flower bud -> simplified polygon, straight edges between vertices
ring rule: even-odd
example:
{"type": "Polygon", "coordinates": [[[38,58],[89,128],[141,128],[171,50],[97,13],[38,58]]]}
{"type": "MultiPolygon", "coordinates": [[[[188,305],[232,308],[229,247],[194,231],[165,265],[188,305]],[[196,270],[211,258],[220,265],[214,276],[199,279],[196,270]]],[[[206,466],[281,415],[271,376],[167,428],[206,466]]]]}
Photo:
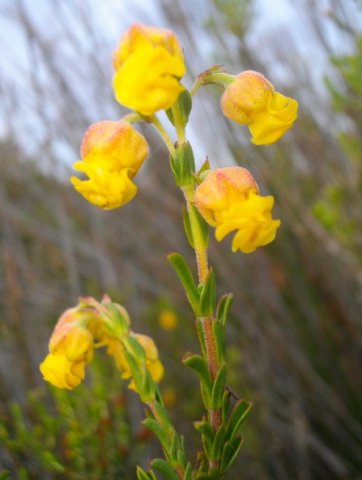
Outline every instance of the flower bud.
{"type": "Polygon", "coordinates": [[[262,74],[252,71],[244,71],[235,77],[234,81],[227,86],[221,98],[221,109],[226,117],[240,124],[247,125],[252,135],[251,142],[257,145],[271,144],[280,139],[289,128],[291,128],[297,117],[298,104],[296,100],[285,96],[276,91],[271,83],[262,74]]]}
{"type": "Polygon", "coordinates": [[[247,169],[240,167],[225,167],[210,171],[201,184],[197,187],[195,195],[195,204],[197,208],[206,221],[212,226],[216,226],[215,219],[215,212],[220,211],[227,208],[233,201],[252,189],[258,192],[259,188],[254,178],[247,169]]]}
{"type": "Polygon", "coordinates": [[[270,196],[264,197],[260,196],[258,187],[253,177],[246,169],[239,167],[227,167],[211,171],[205,179],[197,188],[195,194],[195,204],[200,213],[209,224],[215,228],[215,237],[219,242],[227,235],[235,230],[236,232],[232,242],[232,252],[239,250],[244,253],[251,253],[257,248],[265,245],[274,240],[280,221],[272,219],[271,215],[274,199],[270,196]]]}
{"type": "Polygon", "coordinates": [[[165,110],[171,107],[176,101],[179,95],[184,89],[179,80],[186,72],[183,53],[175,34],[170,30],[135,24],[124,35],[113,57],[113,63],[115,70],[113,85],[116,98],[119,103],[146,116],[150,116],[159,110],[165,110]]]}
{"type": "Polygon", "coordinates": [[[74,169],[84,173],[88,176],[88,180],[81,180],[75,176],[71,177],[71,182],[77,191],[91,203],[105,209],[113,209],[124,205],[134,197],[137,191],[137,187],[131,180],[138,171],[148,154],[148,145],[144,137],[125,121],[101,121],[90,126],[84,136],[81,148],[82,160],[74,163],[74,169]]]}

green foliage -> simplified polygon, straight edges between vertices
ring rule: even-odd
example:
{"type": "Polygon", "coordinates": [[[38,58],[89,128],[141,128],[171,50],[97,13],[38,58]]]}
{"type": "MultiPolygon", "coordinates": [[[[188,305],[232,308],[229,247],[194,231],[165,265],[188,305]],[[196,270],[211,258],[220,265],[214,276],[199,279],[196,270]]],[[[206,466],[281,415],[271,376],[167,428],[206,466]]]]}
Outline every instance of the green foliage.
{"type": "MultiPolygon", "coordinates": [[[[122,384],[116,371],[111,371],[108,364],[98,361],[93,367],[93,381],[88,385],[82,385],[72,393],[52,388],[47,393],[43,387],[30,391],[25,406],[13,402],[8,416],[0,416],[0,443],[9,456],[12,475],[28,479],[51,478],[58,479],[90,480],[122,478],[134,478],[135,463],[145,447],[142,438],[133,433],[128,422],[128,399],[122,391],[122,384]]],[[[7,478],[5,471],[2,478],[7,478]]]]}

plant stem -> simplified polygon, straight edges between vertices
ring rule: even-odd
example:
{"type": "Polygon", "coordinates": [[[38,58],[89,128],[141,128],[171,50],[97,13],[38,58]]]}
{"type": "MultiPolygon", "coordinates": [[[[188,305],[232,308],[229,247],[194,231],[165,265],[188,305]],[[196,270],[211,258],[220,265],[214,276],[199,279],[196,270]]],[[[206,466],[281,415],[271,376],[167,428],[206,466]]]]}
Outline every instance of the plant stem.
{"type": "Polygon", "coordinates": [[[171,155],[175,154],[175,147],[172,141],[167,132],[158,118],[154,115],[155,116],[152,116],[150,121],[155,127],[164,141],[171,155]]]}

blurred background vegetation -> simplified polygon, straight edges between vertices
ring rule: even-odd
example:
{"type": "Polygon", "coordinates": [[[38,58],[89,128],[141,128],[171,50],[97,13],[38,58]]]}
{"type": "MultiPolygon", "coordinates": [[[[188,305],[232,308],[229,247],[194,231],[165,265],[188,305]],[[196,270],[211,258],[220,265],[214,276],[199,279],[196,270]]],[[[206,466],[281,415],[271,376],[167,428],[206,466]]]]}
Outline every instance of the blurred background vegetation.
{"type": "Polygon", "coordinates": [[[166,153],[156,135],[146,126],[144,130],[153,151],[139,178],[140,192],[133,202],[117,212],[102,212],[87,204],[68,184],[72,161],[77,159],[80,140],[89,123],[103,119],[116,119],[125,113],[113,100],[111,86],[111,54],[121,34],[133,20],[174,28],[184,46],[190,72],[184,82],[190,87],[193,77],[215,63],[223,63],[230,73],[253,68],[266,74],[281,91],[300,100],[300,118],[291,132],[274,147],[252,147],[243,129],[226,121],[219,112],[217,87],[208,86],[195,98],[190,132],[200,164],[208,154],[212,166],[239,164],[252,169],[264,193],[276,195],[276,215],[283,223],[274,244],[249,256],[231,254],[227,240],[218,246],[213,240],[211,258],[220,281],[220,293],[233,291],[236,297],[229,326],[229,384],[239,395],[253,401],[255,407],[245,426],[245,445],[229,480],[307,480],[362,479],[362,326],[362,207],[362,8],[359,0],[296,0],[271,2],[256,0],[160,0],[150,1],[4,0],[0,3],[1,71],[0,153],[1,161],[0,194],[0,479],[135,479],[135,464],[146,465],[159,449],[151,434],[139,425],[144,412],[132,392],[126,391],[108,358],[99,357],[88,370],[87,383],[69,393],[48,388],[41,379],[37,366],[46,353],[49,335],[61,311],[77,302],[78,296],[110,294],[115,301],[123,302],[131,313],[135,330],[154,336],[168,371],[161,386],[170,410],[192,453],[197,438],[191,423],[202,416],[196,379],[180,365],[183,353],[197,349],[191,314],[165,255],[175,249],[191,257],[181,228],[181,199],[170,178],[166,153]]]}

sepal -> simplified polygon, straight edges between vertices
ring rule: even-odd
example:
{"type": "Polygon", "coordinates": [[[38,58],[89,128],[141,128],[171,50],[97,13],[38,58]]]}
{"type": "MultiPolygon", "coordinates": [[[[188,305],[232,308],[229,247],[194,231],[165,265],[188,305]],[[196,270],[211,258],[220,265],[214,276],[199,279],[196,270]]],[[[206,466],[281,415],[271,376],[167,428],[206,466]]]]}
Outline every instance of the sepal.
{"type": "Polygon", "coordinates": [[[183,186],[190,185],[194,182],[195,164],[193,152],[191,146],[189,142],[186,142],[181,145],[177,147],[175,152],[170,158],[170,162],[172,171],[174,175],[177,185],[181,187],[183,186]]]}

